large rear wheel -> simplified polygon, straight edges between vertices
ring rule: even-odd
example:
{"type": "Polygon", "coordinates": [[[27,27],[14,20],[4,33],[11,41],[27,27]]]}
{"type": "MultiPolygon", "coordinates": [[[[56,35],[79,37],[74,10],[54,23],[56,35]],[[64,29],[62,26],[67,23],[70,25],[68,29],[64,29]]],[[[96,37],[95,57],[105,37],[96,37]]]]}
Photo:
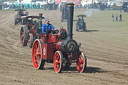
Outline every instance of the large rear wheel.
{"type": "Polygon", "coordinates": [[[21,27],[20,34],[20,42],[22,46],[27,46],[28,36],[28,28],[26,27],[21,27]]]}
{"type": "Polygon", "coordinates": [[[63,56],[61,51],[56,51],[54,55],[54,63],[53,61],[54,65],[54,69],[56,73],[60,73],[62,69],[63,63],[63,56]]]}
{"type": "Polygon", "coordinates": [[[76,64],[77,70],[81,73],[83,73],[86,69],[87,62],[86,57],[87,56],[83,56],[85,55],[81,52],[77,57],[77,61],[76,64]]]}
{"type": "Polygon", "coordinates": [[[36,39],[33,44],[32,52],[32,56],[33,66],[37,69],[43,69],[45,62],[42,58],[42,50],[43,52],[42,47],[43,41],[38,39],[36,39]]]}
{"type": "Polygon", "coordinates": [[[34,38],[33,40],[33,34],[31,33],[29,33],[28,37],[29,35],[28,40],[27,46],[28,45],[31,49],[33,44],[34,40],[33,42],[34,38]]]}

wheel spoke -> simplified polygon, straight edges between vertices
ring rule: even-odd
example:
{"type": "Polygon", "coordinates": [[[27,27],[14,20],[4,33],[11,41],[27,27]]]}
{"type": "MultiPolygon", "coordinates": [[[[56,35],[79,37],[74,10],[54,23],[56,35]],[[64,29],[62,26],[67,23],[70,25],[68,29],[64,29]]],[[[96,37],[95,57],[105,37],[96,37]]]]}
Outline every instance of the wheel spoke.
{"type": "Polygon", "coordinates": [[[59,58],[58,63],[60,63],[61,62],[59,58]]]}
{"type": "Polygon", "coordinates": [[[35,62],[38,67],[38,61],[35,62]]]}
{"type": "Polygon", "coordinates": [[[37,65],[37,67],[39,63],[40,65],[40,56],[36,55],[38,56],[35,56],[35,62],[37,65]]]}
{"type": "Polygon", "coordinates": [[[37,53],[37,56],[40,56],[41,54],[42,53],[37,53]]]}
{"type": "Polygon", "coordinates": [[[59,71],[60,65],[61,64],[56,64],[57,71],[58,69],[59,71]]]}
{"type": "Polygon", "coordinates": [[[81,64],[80,65],[83,69],[83,64],[81,64]]]}
{"type": "Polygon", "coordinates": [[[84,59],[82,59],[78,62],[81,64],[85,63],[84,62],[84,59]]]}
{"type": "Polygon", "coordinates": [[[41,51],[39,47],[37,49],[38,54],[39,53],[41,52],[41,51]]]}
{"type": "Polygon", "coordinates": [[[35,50],[36,52],[37,50],[37,45],[34,46],[35,50]]]}
{"type": "Polygon", "coordinates": [[[23,40],[24,36],[25,35],[21,34],[21,40],[23,40]]]}
{"type": "Polygon", "coordinates": [[[77,63],[78,66],[77,69],[80,70],[80,65],[81,64],[77,63]]]}
{"type": "Polygon", "coordinates": [[[56,56],[56,60],[60,60],[60,57],[58,53],[56,56]]]}
{"type": "Polygon", "coordinates": [[[59,60],[56,60],[55,63],[58,64],[62,61],[59,60]]]}
{"type": "Polygon", "coordinates": [[[36,55],[35,57],[35,62],[39,61],[38,60],[38,57],[36,55]]]}
{"type": "Polygon", "coordinates": [[[35,54],[37,51],[37,49],[35,49],[35,54]]]}
{"type": "Polygon", "coordinates": [[[58,60],[60,60],[60,56],[58,54],[57,59],[58,60]]]}
{"type": "Polygon", "coordinates": [[[77,58],[77,64],[76,62],[77,66],[77,70],[80,72],[84,72],[85,70],[86,65],[85,67],[86,64],[85,55],[84,57],[83,53],[80,53],[77,58]]]}
{"type": "Polygon", "coordinates": [[[36,51],[35,54],[35,56],[40,56],[42,54],[40,52],[36,51]]]}

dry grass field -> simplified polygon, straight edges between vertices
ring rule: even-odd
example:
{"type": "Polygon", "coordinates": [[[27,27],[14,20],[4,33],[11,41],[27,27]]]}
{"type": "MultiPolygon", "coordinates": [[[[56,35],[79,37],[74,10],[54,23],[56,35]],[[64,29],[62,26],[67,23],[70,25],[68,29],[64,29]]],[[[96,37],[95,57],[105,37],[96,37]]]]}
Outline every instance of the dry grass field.
{"type": "MultiPolygon", "coordinates": [[[[128,13],[126,13],[118,11],[99,11],[97,10],[93,12],[91,16],[85,18],[85,19],[87,26],[87,32],[76,32],[75,29],[76,25],[75,27],[76,22],[74,21],[74,26],[73,37],[77,42],[82,44],[81,49],[87,57],[87,68],[85,73],[80,73],[76,70],[76,66],[74,63],[68,71],[62,71],[62,73],[58,74],[54,72],[53,64],[45,64],[45,69],[43,70],[38,70],[34,69],[31,56],[32,52],[30,48],[28,47],[22,47],[19,42],[19,34],[21,25],[14,25],[14,16],[16,12],[11,10],[9,11],[5,10],[7,11],[0,11],[0,85],[128,85],[128,13]],[[113,12],[114,16],[116,13],[120,14],[120,12],[123,16],[123,22],[112,22],[111,16],[113,12]]],[[[39,13],[43,13],[45,17],[49,18],[51,23],[58,29],[63,26],[65,28],[67,28],[65,23],[61,23],[60,18],[60,10],[46,11],[39,9],[41,10],[28,10],[30,16],[31,15],[36,15],[39,13]]],[[[78,14],[82,14],[86,13],[87,10],[83,9],[75,9],[74,18],[74,20],[76,20],[78,14]]]]}

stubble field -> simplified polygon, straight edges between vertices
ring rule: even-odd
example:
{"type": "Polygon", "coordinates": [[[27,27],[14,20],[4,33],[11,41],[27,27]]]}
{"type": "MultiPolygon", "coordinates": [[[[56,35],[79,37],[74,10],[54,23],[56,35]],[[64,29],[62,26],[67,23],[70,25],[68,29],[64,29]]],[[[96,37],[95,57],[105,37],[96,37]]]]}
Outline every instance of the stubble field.
{"type": "MultiPolygon", "coordinates": [[[[54,72],[53,64],[45,64],[45,69],[43,70],[38,70],[34,69],[31,56],[32,52],[30,48],[28,47],[23,47],[20,45],[19,38],[19,34],[21,25],[14,25],[14,16],[17,12],[10,10],[12,11],[0,11],[0,85],[128,85],[128,13],[121,12],[117,11],[94,11],[91,16],[85,18],[85,19],[87,26],[87,32],[76,32],[75,29],[75,24],[76,22],[74,20],[74,26],[73,37],[77,42],[82,44],[81,49],[87,57],[87,68],[85,73],[79,73],[76,69],[74,63],[68,71],[62,71],[62,73],[58,74],[54,72]],[[123,22],[112,22],[111,16],[113,12],[114,16],[117,12],[118,14],[122,13],[123,17],[123,22]]],[[[45,17],[49,18],[51,23],[58,29],[63,26],[65,28],[67,28],[65,23],[61,23],[60,18],[60,11],[58,10],[50,11],[46,11],[39,9],[41,10],[28,10],[30,16],[31,15],[36,15],[39,13],[43,13],[45,17]]],[[[84,14],[86,10],[84,9],[75,9],[74,18],[75,20],[78,14],[84,14]]]]}

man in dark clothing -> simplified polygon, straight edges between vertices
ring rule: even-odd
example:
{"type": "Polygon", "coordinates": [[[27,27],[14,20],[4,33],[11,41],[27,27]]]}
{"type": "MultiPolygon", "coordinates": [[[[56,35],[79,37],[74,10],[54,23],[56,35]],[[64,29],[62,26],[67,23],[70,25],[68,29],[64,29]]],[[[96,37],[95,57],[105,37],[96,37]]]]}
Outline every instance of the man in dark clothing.
{"type": "Polygon", "coordinates": [[[114,21],[114,15],[112,13],[112,21],[114,21]]]}
{"type": "Polygon", "coordinates": [[[120,14],[120,17],[119,15],[120,18],[121,23],[122,21],[122,14],[120,14]]]}
{"type": "Polygon", "coordinates": [[[118,15],[116,13],[116,23],[118,20],[118,15]]]}

